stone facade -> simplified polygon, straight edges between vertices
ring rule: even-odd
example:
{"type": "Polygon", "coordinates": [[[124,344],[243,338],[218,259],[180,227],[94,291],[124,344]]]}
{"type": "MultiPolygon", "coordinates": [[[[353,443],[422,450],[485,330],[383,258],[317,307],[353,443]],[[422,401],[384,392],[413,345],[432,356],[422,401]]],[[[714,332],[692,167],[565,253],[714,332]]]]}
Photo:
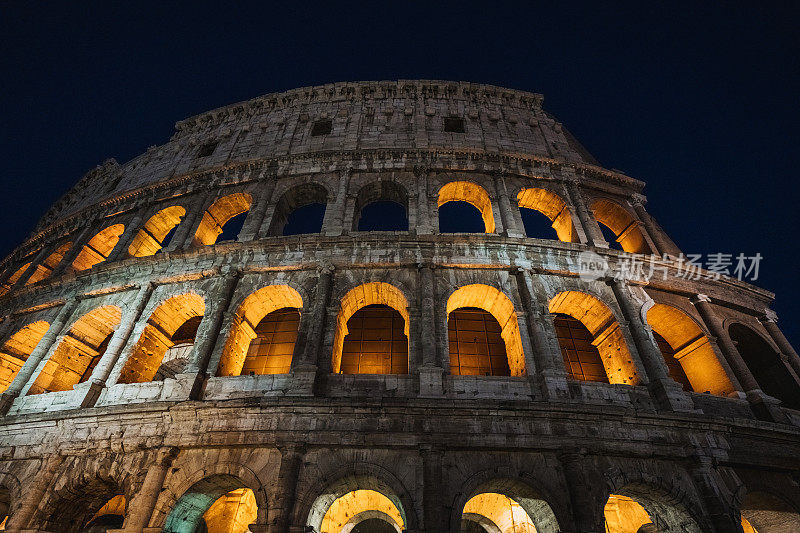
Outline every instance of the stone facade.
{"type": "MultiPolygon", "coordinates": [[[[124,496],[124,523],[90,531],[194,531],[211,502],[232,490],[251,489],[257,508],[249,531],[277,533],[324,531],[335,501],[349,506],[366,522],[384,521],[408,532],[512,531],[465,507],[477,494],[501,494],[522,508],[538,531],[612,532],[610,494],[617,510],[633,499],[653,522],[638,531],[742,531],[742,515],[758,531],[800,531],[800,466],[799,357],[776,326],[771,293],[734,279],[687,279],[677,276],[680,251],[644,208],[643,182],[600,167],[557,120],[542,110],[542,96],[483,85],[430,81],[334,83],[261,97],[178,122],[174,138],[123,165],[109,160],[88,174],[46,214],[32,235],[2,263],[4,294],[0,300],[0,374],[5,387],[0,403],[0,511],[7,515],[6,531],[79,532],[114,496],[124,496]],[[408,344],[408,373],[342,374],[340,362],[349,317],[371,303],[388,305],[402,316],[408,344]],[[448,320],[460,308],[482,308],[498,322],[511,375],[460,375],[452,370],[448,320]],[[257,322],[276,308],[298,308],[299,325],[288,372],[241,375],[241,364],[257,322]],[[602,360],[608,383],[578,380],[563,358],[554,318],[567,315],[583,324],[602,360]],[[614,267],[636,254],[655,255],[666,276],[647,281],[587,280],[580,276],[579,255],[590,249],[614,267]],[[385,199],[404,206],[408,231],[358,231],[361,208],[385,199]],[[439,208],[448,201],[465,201],[480,211],[486,233],[440,233],[439,208]],[[281,235],[290,213],[308,203],[327,205],[317,234],[281,235]],[[528,238],[520,208],[535,210],[548,217],[559,239],[528,238]],[[674,381],[655,334],[669,342],[691,386],[674,381]],[[350,493],[373,490],[392,503],[360,511],[350,493]],[[216,242],[228,218],[247,213],[237,239],[216,242]],[[193,316],[201,320],[189,348],[170,341],[193,316]],[[599,224],[607,227],[622,250],[611,247],[599,224]]],[[[338,531],[369,531],[356,520],[338,531]]]]}

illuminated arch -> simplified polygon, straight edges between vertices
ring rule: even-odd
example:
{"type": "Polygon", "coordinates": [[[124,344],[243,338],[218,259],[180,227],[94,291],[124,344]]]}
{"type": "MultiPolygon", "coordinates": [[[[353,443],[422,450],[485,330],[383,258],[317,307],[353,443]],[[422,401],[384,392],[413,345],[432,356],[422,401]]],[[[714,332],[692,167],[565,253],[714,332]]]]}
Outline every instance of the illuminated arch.
{"type": "Polygon", "coordinates": [[[175,227],[179,225],[186,212],[184,208],[179,206],[171,206],[159,211],[150,218],[134,238],[128,249],[128,254],[133,257],[141,257],[155,255],[165,244],[165,239],[175,227]]]}
{"type": "Polygon", "coordinates": [[[38,321],[25,326],[12,335],[3,345],[0,349],[0,392],[5,391],[21,368],[28,357],[41,340],[44,335],[49,328],[50,324],[45,321],[38,321]]]}
{"type": "MultiPolygon", "coordinates": [[[[315,183],[306,183],[294,187],[282,194],[276,205],[275,209],[268,233],[269,236],[277,236],[286,235],[285,230],[292,214],[297,210],[313,204],[318,204],[327,205],[328,197],[328,191],[322,186],[315,183]]],[[[321,231],[322,227],[322,216],[319,220],[319,227],[312,233],[317,233],[321,231]]],[[[324,218],[324,207],[322,213],[324,218]]]]}
{"type": "Polygon", "coordinates": [[[117,383],[137,383],[153,381],[162,364],[172,363],[179,371],[193,349],[193,342],[177,343],[175,337],[181,327],[198,317],[202,317],[205,312],[205,303],[202,297],[193,292],[172,297],[160,304],[151,314],[137,343],[122,369],[117,383]]]}
{"type": "Polygon", "coordinates": [[[517,501],[503,494],[489,492],[485,492],[474,496],[465,504],[462,519],[478,523],[485,529],[489,528],[499,533],[510,531],[517,533],[538,533],[532,519],[517,501]]]}
{"type": "Polygon", "coordinates": [[[477,308],[485,310],[495,318],[501,327],[501,336],[505,344],[509,367],[512,376],[525,376],[525,361],[520,334],[517,314],[514,309],[514,305],[508,297],[496,288],[481,284],[473,284],[459,288],[450,295],[447,302],[447,313],[448,319],[453,311],[462,308],[477,308]]]}
{"type": "Polygon", "coordinates": [[[591,206],[593,212],[596,220],[610,229],[616,236],[618,242],[624,251],[631,253],[652,253],[640,228],[638,223],[625,208],[610,200],[603,199],[594,201],[591,206]]]}
{"type": "Polygon", "coordinates": [[[495,224],[491,200],[485,189],[478,185],[471,182],[463,181],[454,181],[446,184],[439,189],[437,205],[440,207],[448,202],[455,201],[461,201],[466,202],[474,206],[480,212],[484,222],[486,233],[495,233],[495,224]]]}
{"type": "Polygon", "coordinates": [[[37,376],[28,394],[71,390],[74,385],[88,380],[94,367],[102,356],[111,336],[121,320],[121,309],[113,305],[107,305],[95,309],[85,314],[73,324],[69,331],[63,338],[37,376]]]}
{"type": "Polygon", "coordinates": [[[76,271],[81,271],[89,269],[98,264],[106,260],[118,242],[125,228],[123,224],[115,224],[104,229],[98,233],[84,245],[82,249],[72,264],[72,268],[76,271]]]}
{"type": "Polygon", "coordinates": [[[404,226],[392,228],[374,228],[371,230],[380,231],[384,230],[395,231],[407,231],[409,214],[408,192],[405,187],[395,181],[379,180],[370,183],[362,187],[359,191],[356,197],[355,208],[352,227],[353,231],[360,231],[359,226],[362,216],[362,210],[371,204],[378,202],[390,202],[401,205],[403,209],[405,218],[404,226]]]}
{"type": "Polygon", "coordinates": [[[603,303],[594,296],[578,291],[564,291],[554,296],[549,302],[549,312],[555,314],[565,314],[577,320],[583,324],[592,336],[591,344],[597,348],[607,375],[609,383],[635,385],[639,383],[640,379],[622,331],[611,310],[603,303]]]}
{"type": "Polygon", "coordinates": [[[194,245],[210,245],[215,244],[226,223],[236,216],[248,212],[252,203],[252,198],[249,194],[243,193],[235,193],[218,199],[206,210],[195,234],[194,239],[194,245]]]}
{"type": "Polygon", "coordinates": [[[546,216],[552,223],[552,227],[556,232],[559,240],[565,242],[578,242],[578,237],[574,226],[570,209],[567,205],[559,196],[548,190],[539,188],[524,188],[517,194],[518,205],[520,208],[531,209],[539,212],[546,216]]]}
{"type": "Polygon", "coordinates": [[[51,275],[54,270],[61,262],[66,254],[72,246],[72,242],[71,241],[62,244],[43,261],[35,267],[36,269],[26,282],[26,285],[32,284],[47,278],[51,275]]]}
{"type": "Polygon", "coordinates": [[[127,503],[126,499],[124,495],[116,495],[105,503],[92,517],[84,526],[84,530],[95,531],[101,528],[112,529],[121,529],[126,515],[127,503]]]}
{"type": "Polygon", "coordinates": [[[294,289],[287,285],[272,285],[261,288],[249,295],[239,307],[233,319],[228,339],[225,345],[217,374],[219,376],[235,376],[241,374],[251,341],[256,338],[256,326],[269,314],[283,308],[295,308],[299,310],[303,308],[303,301],[301,295],[294,289]]]}
{"type": "Polygon", "coordinates": [[[663,304],[655,304],[647,312],[647,321],[653,331],[663,337],[675,353],[674,357],[680,364],[694,391],[699,392],[705,392],[725,396],[736,390],[715,353],[708,338],[702,331],[695,321],[682,311],[674,307],[663,304]]]}
{"type": "Polygon", "coordinates": [[[700,533],[701,529],[695,520],[683,504],[677,499],[664,490],[650,485],[635,483],[623,487],[610,494],[604,506],[603,512],[605,523],[605,531],[609,533],[622,533],[652,531],[679,531],[689,533],[700,533]]]}
{"type": "Polygon", "coordinates": [[[460,520],[464,531],[529,533],[556,533],[560,530],[557,518],[553,510],[541,494],[526,482],[517,478],[494,477],[495,474],[486,472],[478,475],[478,479],[469,480],[468,485],[473,485],[466,489],[455,505],[453,519],[460,520]]]}
{"type": "Polygon", "coordinates": [[[381,304],[392,308],[401,315],[404,321],[404,331],[407,338],[409,337],[409,317],[407,300],[401,291],[394,286],[383,282],[370,282],[351,289],[342,299],[337,321],[332,362],[333,373],[339,373],[341,369],[341,363],[343,344],[348,331],[347,322],[358,310],[369,305],[381,304]]]}
{"type": "Polygon", "coordinates": [[[22,276],[26,272],[30,266],[31,262],[27,262],[17,269],[4,283],[3,292],[8,292],[13,286],[22,276]]]}
{"type": "Polygon", "coordinates": [[[193,533],[205,527],[207,531],[225,531],[233,533],[244,533],[249,531],[249,526],[258,520],[259,509],[253,489],[249,487],[237,476],[229,474],[214,474],[195,483],[181,495],[168,515],[163,528],[164,533],[193,533]]]}

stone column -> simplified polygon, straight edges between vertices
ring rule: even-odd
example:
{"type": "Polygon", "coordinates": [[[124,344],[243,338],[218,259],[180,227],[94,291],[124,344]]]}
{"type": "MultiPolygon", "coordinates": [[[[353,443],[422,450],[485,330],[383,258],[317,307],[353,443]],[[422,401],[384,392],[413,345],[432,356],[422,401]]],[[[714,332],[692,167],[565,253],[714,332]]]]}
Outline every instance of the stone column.
{"type": "Polygon", "coordinates": [[[322,227],[322,233],[327,236],[338,236],[344,234],[349,233],[350,228],[345,226],[348,219],[346,214],[349,180],[352,169],[348,168],[340,171],[338,187],[334,203],[330,203],[327,205],[322,227]]]}
{"type": "Polygon", "coordinates": [[[518,289],[524,309],[528,317],[527,324],[532,347],[533,355],[536,365],[536,371],[535,380],[546,400],[566,400],[569,396],[563,359],[559,351],[549,342],[550,330],[554,333],[554,328],[551,315],[544,312],[534,296],[533,281],[530,272],[523,268],[518,268],[515,273],[518,289]]]}
{"type": "Polygon", "coordinates": [[[714,336],[719,348],[743,389],[752,408],[757,417],[782,423],[786,418],[779,407],[779,401],[765,394],[748,367],[722,323],[715,313],[707,295],[699,294],[690,299],[691,303],[695,306],[709,332],[714,336]]]}
{"type": "Polygon", "coordinates": [[[639,219],[643,223],[644,228],[655,248],[652,252],[657,255],[663,256],[673,252],[673,247],[668,241],[662,231],[658,228],[649,214],[644,207],[645,198],[640,195],[634,195],[632,199],[632,205],[639,219]]]}
{"type": "Polygon", "coordinates": [[[585,533],[602,533],[602,517],[597,517],[593,511],[596,507],[592,501],[584,467],[585,450],[569,450],[560,454],[558,458],[562,465],[566,486],[568,490],[576,532],[585,533]]]}
{"type": "Polygon", "coordinates": [[[72,269],[72,264],[82,250],[84,246],[96,233],[95,219],[92,219],[73,242],[72,248],[67,252],[60,263],[54,269],[50,277],[54,279],[59,276],[72,269]]]}
{"type": "Polygon", "coordinates": [[[178,375],[183,379],[193,382],[190,390],[189,399],[198,399],[202,384],[205,378],[209,361],[220,333],[225,313],[229,307],[242,273],[240,269],[231,269],[225,272],[220,284],[213,292],[210,297],[212,304],[211,313],[205,315],[201,323],[202,328],[198,332],[191,358],[183,373],[178,375]]]}
{"type": "Polygon", "coordinates": [[[49,246],[44,246],[35,256],[30,262],[29,266],[12,287],[9,288],[13,289],[21,287],[24,287],[31,276],[37,271],[37,267],[47,256],[47,252],[51,251],[49,246]]]}
{"type": "Polygon", "coordinates": [[[421,365],[418,370],[420,390],[420,396],[440,396],[444,393],[443,384],[444,371],[438,351],[439,344],[437,340],[441,334],[439,326],[435,316],[435,296],[434,265],[430,263],[419,263],[418,268],[418,291],[419,311],[418,326],[420,333],[420,343],[422,355],[421,365]]]}
{"type": "Polygon", "coordinates": [[[63,330],[71,317],[80,300],[76,297],[65,303],[43,337],[29,356],[7,389],[0,396],[0,414],[7,414],[13,403],[14,399],[18,397],[31,379],[36,369],[55,345],[57,340],[63,335],[63,330]]]}
{"type": "Polygon", "coordinates": [[[503,233],[509,237],[523,237],[524,235],[517,226],[510,199],[506,191],[504,173],[494,173],[494,183],[498,200],[503,228],[503,233]]]}
{"type": "Polygon", "coordinates": [[[130,220],[126,225],[123,233],[117,243],[109,254],[106,261],[118,261],[127,257],[128,253],[128,249],[135,237],[143,227],[143,221],[142,217],[137,215],[130,220]]]}
{"type": "Polygon", "coordinates": [[[64,456],[57,454],[42,459],[41,466],[34,479],[23,485],[26,489],[21,496],[21,502],[8,518],[5,531],[9,533],[15,533],[27,531],[34,516],[48,489],[50,489],[64,460],[64,456]]]}
{"type": "Polygon", "coordinates": [[[281,461],[276,482],[276,496],[270,512],[273,517],[268,529],[269,533],[289,533],[292,513],[294,507],[297,482],[305,451],[303,444],[292,443],[279,447],[281,454],[281,461]]]}
{"type": "Polygon", "coordinates": [[[416,230],[417,234],[433,234],[433,225],[431,221],[432,214],[428,200],[428,177],[430,170],[425,167],[414,167],[414,173],[417,179],[417,219],[416,230]]]}
{"type": "Polygon", "coordinates": [[[619,280],[611,278],[605,282],[612,288],[624,318],[628,323],[630,332],[648,378],[648,387],[654,397],[655,404],[664,410],[681,411],[693,411],[694,407],[691,397],[669,375],[666,363],[660,350],[653,337],[649,334],[647,326],[633,301],[633,297],[627,284],[619,280]]]}
{"type": "Polygon", "coordinates": [[[182,250],[191,246],[194,236],[203,217],[206,209],[207,200],[211,193],[207,192],[198,195],[196,199],[187,206],[187,211],[186,215],[177,228],[169,244],[164,250],[166,252],[173,252],[182,250]]]}
{"type": "Polygon", "coordinates": [[[292,374],[293,382],[291,394],[295,395],[310,396],[314,394],[316,379],[321,367],[319,360],[319,356],[322,351],[326,324],[326,313],[331,294],[333,279],[334,266],[330,264],[323,264],[317,270],[318,278],[314,296],[314,300],[309,313],[309,325],[304,350],[299,355],[298,360],[292,362],[292,374]]]}
{"type": "Polygon", "coordinates": [[[797,375],[800,376],[800,357],[796,351],[786,338],[778,326],[777,323],[778,318],[776,313],[769,309],[765,309],[765,315],[760,320],[769,334],[776,344],[784,356],[788,358],[788,362],[797,375]]]}
{"type": "Polygon", "coordinates": [[[274,214],[274,207],[272,204],[272,198],[275,188],[277,180],[277,175],[270,175],[263,180],[260,187],[260,194],[255,198],[238,238],[239,242],[255,240],[266,237],[268,233],[270,220],[267,220],[267,214],[271,207],[274,214]]]}
{"type": "Polygon", "coordinates": [[[582,193],[576,179],[574,177],[565,181],[566,189],[571,203],[574,207],[587,240],[586,244],[597,247],[604,248],[608,248],[608,244],[603,236],[597,221],[586,205],[582,193]]]}
{"type": "Polygon", "coordinates": [[[442,466],[443,452],[439,448],[428,446],[420,446],[420,452],[423,464],[423,513],[424,525],[423,532],[428,533],[440,533],[445,532],[446,518],[450,516],[449,509],[445,509],[445,500],[442,488],[443,482],[443,470],[442,466]]]}
{"type": "Polygon", "coordinates": [[[83,391],[84,397],[81,403],[82,407],[93,406],[99,397],[100,392],[105,385],[111,371],[117,362],[122,351],[129,339],[136,323],[147,305],[155,287],[154,283],[148,282],[140,287],[135,297],[126,307],[126,312],[108,344],[107,348],[94,370],[84,390],[79,383],[75,388],[83,391]]]}
{"type": "Polygon", "coordinates": [[[735,496],[728,491],[718,474],[712,457],[704,456],[697,456],[692,458],[692,463],[689,467],[689,472],[706,510],[706,518],[711,524],[717,533],[728,533],[741,532],[740,517],[735,509],[731,505],[735,496]]]}
{"type": "Polygon", "coordinates": [[[164,447],[156,451],[154,460],[149,467],[141,486],[131,499],[129,503],[123,527],[117,530],[109,530],[108,533],[142,533],[147,527],[151,518],[166,477],[179,451],[177,447],[164,447]]]}

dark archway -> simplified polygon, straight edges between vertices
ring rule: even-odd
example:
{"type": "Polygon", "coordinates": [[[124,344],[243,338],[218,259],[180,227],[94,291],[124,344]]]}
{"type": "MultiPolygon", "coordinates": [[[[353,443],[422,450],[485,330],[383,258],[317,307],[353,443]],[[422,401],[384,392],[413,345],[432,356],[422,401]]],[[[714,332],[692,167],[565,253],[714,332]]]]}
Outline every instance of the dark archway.
{"type": "Polygon", "coordinates": [[[317,184],[309,183],[297,186],[284,193],[277,202],[268,234],[270,236],[282,236],[317,233],[321,232],[323,221],[328,199],[328,194],[325,188],[317,184]]]}
{"type": "Polygon", "coordinates": [[[408,212],[408,193],[404,187],[394,181],[377,181],[364,186],[357,195],[353,223],[353,231],[408,231],[409,227],[408,212]]]}

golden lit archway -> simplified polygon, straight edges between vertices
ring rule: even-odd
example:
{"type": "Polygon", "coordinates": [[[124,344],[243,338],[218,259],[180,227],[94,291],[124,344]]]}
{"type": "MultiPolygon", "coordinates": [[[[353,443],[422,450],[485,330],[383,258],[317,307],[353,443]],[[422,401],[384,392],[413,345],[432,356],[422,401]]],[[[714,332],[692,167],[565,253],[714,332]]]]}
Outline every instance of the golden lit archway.
{"type": "Polygon", "coordinates": [[[471,182],[461,181],[455,181],[446,184],[439,190],[437,203],[439,208],[447,202],[456,201],[461,201],[469,203],[479,210],[483,219],[486,233],[495,233],[495,222],[490,198],[485,189],[478,185],[471,182]]]}
{"type": "Polygon", "coordinates": [[[47,278],[51,275],[54,270],[61,262],[66,254],[72,246],[72,242],[66,242],[61,245],[43,261],[35,267],[36,269],[34,273],[28,278],[26,285],[32,284],[47,278]]]}
{"type": "Polygon", "coordinates": [[[114,331],[121,320],[121,309],[113,304],[94,309],[77,320],[55,349],[37,376],[28,394],[71,390],[74,385],[88,380],[94,367],[102,356],[114,331]]]}
{"type": "Polygon", "coordinates": [[[368,520],[378,520],[390,524],[399,533],[405,529],[404,521],[398,508],[386,495],[374,490],[358,489],[347,493],[333,501],[322,519],[320,533],[349,533],[357,525],[368,520]]]}
{"type": "Polygon", "coordinates": [[[118,383],[137,383],[153,381],[162,365],[170,364],[173,368],[171,373],[179,372],[191,353],[198,323],[205,311],[205,304],[202,297],[194,293],[187,293],[169,298],[155,309],[148,320],[141,335],[130,356],[125,363],[119,376],[118,383]]]}
{"type": "Polygon", "coordinates": [[[610,384],[624,384],[635,385],[639,383],[640,378],[621,329],[612,312],[606,305],[592,295],[578,291],[565,291],[558,294],[551,299],[549,305],[549,312],[553,314],[562,314],[570,316],[583,324],[592,336],[591,344],[596,347],[601,357],[610,384]]]}
{"type": "MultiPolygon", "coordinates": [[[[262,288],[249,295],[239,307],[233,319],[229,336],[224,348],[217,376],[235,376],[241,374],[251,343],[257,336],[256,329],[263,319],[273,312],[286,308],[302,309],[303,303],[301,295],[294,289],[287,285],[272,285],[262,288]]],[[[289,365],[285,365],[285,372],[289,372],[289,365]]],[[[291,364],[291,354],[287,361],[291,364]]]]}
{"type": "Polygon", "coordinates": [[[699,392],[705,392],[725,396],[735,391],[735,387],[731,382],[724,368],[717,357],[708,339],[697,324],[688,315],[674,307],[663,304],[655,304],[647,312],[647,321],[651,328],[667,342],[674,352],[674,357],[680,364],[694,391],[699,392]]]}
{"type": "Polygon", "coordinates": [[[0,349],[0,392],[5,391],[13,380],[27,359],[49,328],[50,324],[45,321],[38,321],[25,326],[12,335],[3,345],[0,349]]]}
{"type": "Polygon", "coordinates": [[[252,203],[252,198],[249,194],[243,193],[235,193],[218,199],[206,210],[195,234],[193,245],[210,245],[215,244],[226,223],[234,217],[247,212],[250,208],[252,203]]]}
{"type": "Polygon", "coordinates": [[[186,212],[184,208],[179,206],[171,206],[159,211],[150,218],[134,238],[128,249],[129,255],[133,257],[141,257],[154,255],[165,246],[164,240],[177,225],[179,225],[186,212]]]}
{"type": "Polygon", "coordinates": [[[332,363],[333,372],[338,374],[341,370],[341,365],[343,344],[348,332],[347,324],[350,318],[359,310],[370,305],[385,305],[400,313],[404,321],[404,332],[407,339],[409,335],[409,322],[408,303],[402,292],[394,286],[383,282],[371,282],[354,287],[342,298],[340,310],[337,317],[332,363]]]}
{"type": "Polygon", "coordinates": [[[4,283],[3,292],[8,292],[27,270],[30,266],[31,262],[27,262],[17,269],[4,283]]]}
{"type": "Polygon", "coordinates": [[[98,510],[86,524],[83,530],[96,531],[100,530],[101,528],[114,529],[122,528],[127,506],[126,498],[122,495],[117,495],[112,498],[98,510]]]}
{"type": "Polygon", "coordinates": [[[617,241],[624,251],[631,253],[652,253],[646,242],[638,223],[625,208],[610,200],[603,199],[597,200],[590,205],[596,220],[607,227],[616,235],[617,241]]]}
{"type": "Polygon", "coordinates": [[[205,478],[192,485],[177,501],[167,517],[162,531],[174,533],[192,533],[196,531],[235,533],[248,533],[250,525],[258,521],[259,509],[255,493],[236,476],[228,474],[216,474],[205,478]]]}
{"type": "Polygon", "coordinates": [[[552,192],[545,189],[537,188],[525,188],[520,191],[517,196],[518,204],[519,208],[530,209],[540,212],[548,218],[552,223],[552,227],[556,232],[559,240],[565,242],[578,242],[578,237],[573,222],[570,209],[567,205],[559,196],[552,192]]]}
{"type": "Polygon", "coordinates": [[[673,495],[658,487],[640,483],[633,483],[617,489],[614,493],[609,495],[603,510],[605,522],[605,531],[609,533],[641,533],[645,531],[677,531],[689,533],[700,533],[701,529],[695,520],[681,501],[673,495]]]}
{"type": "Polygon", "coordinates": [[[613,494],[610,495],[604,508],[605,530],[608,533],[638,533],[641,527],[646,524],[652,524],[652,521],[646,510],[637,502],[631,498],[624,496],[613,494]]]}
{"type": "Polygon", "coordinates": [[[123,224],[115,224],[104,229],[98,233],[84,245],[81,251],[73,262],[71,267],[76,271],[82,271],[90,268],[106,260],[118,242],[125,228],[123,224]]]}
{"type": "Polygon", "coordinates": [[[500,335],[504,342],[508,365],[512,376],[523,376],[526,372],[526,368],[517,315],[514,309],[514,305],[508,297],[496,288],[481,284],[472,284],[459,288],[450,295],[447,302],[447,312],[448,320],[453,311],[463,308],[476,308],[485,310],[494,317],[500,325],[501,331],[500,335]]]}
{"type": "Polygon", "coordinates": [[[484,531],[491,530],[501,533],[511,532],[516,533],[537,533],[533,520],[519,503],[506,495],[497,493],[481,493],[470,499],[463,508],[462,522],[465,521],[477,523],[484,531]]]}

